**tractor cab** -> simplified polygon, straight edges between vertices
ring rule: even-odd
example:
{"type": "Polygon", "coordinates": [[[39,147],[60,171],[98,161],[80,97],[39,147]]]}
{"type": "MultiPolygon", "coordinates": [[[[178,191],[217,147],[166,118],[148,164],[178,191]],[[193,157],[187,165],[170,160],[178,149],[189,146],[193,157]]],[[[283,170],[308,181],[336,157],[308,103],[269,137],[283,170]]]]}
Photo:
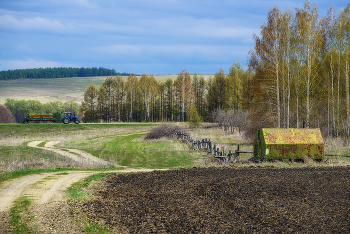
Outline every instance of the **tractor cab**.
{"type": "Polygon", "coordinates": [[[75,122],[77,124],[81,123],[80,122],[77,115],[76,117],[75,114],[70,113],[72,112],[64,112],[63,115],[62,122],[65,124],[67,124],[72,121],[73,122],[75,122]]]}
{"type": "Polygon", "coordinates": [[[72,113],[70,112],[64,112],[63,115],[64,113],[64,118],[66,118],[70,119],[72,115],[72,113]]]}

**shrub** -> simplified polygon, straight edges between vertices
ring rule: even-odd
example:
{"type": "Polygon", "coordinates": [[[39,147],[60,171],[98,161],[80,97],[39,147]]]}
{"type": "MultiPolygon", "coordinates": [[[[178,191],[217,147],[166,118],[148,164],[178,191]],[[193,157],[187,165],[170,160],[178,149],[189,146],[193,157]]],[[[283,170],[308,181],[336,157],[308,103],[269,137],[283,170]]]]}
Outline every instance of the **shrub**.
{"type": "Polygon", "coordinates": [[[173,137],[173,134],[180,130],[177,126],[173,126],[165,124],[153,129],[146,135],[145,139],[148,140],[164,138],[169,138],[173,137]]]}

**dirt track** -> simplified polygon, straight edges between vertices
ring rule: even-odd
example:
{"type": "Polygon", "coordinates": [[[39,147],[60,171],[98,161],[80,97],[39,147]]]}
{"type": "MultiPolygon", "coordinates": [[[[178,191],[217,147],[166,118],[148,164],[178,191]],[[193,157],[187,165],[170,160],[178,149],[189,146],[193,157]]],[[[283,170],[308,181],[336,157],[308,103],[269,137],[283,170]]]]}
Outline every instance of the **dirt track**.
{"type": "Polygon", "coordinates": [[[130,174],[110,175],[105,178],[104,188],[99,187],[95,195],[97,199],[81,204],[89,218],[106,224],[117,232],[140,233],[350,233],[350,167],[326,168],[294,168],[285,169],[263,168],[247,168],[243,169],[225,168],[198,168],[186,170],[130,174]]]}
{"type": "Polygon", "coordinates": [[[45,143],[44,147],[39,147],[38,145],[44,141],[33,141],[28,143],[28,146],[42,149],[51,151],[73,160],[79,163],[90,165],[96,167],[112,166],[110,163],[94,156],[84,151],[76,149],[62,148],[55,147],[56,145],[60,143],[60,141],[50,141],[45,143]]]}
{"type": "MultiPolygon", "coordinates": [[[[13,205],[13,202],[19,198],[24,196],[28,197],[32,200],[33,208],[36,218],[41,224],[40,228],[45,231],[39,233],[53,233],[52,225],[55,225],[52,220],[56,215],[59,220],[55,220],[56,224],[65,223],[69,222],[66,216],[68,211],[67,204],[62,201],[64,201],[65,191],[74,183],[80,181],[89,176],[101,172],[87,171],[69,171],[65,172],[60,172],[44,173],[25,176],[0,183],[0,226],[4,227],[0,229],[0,233],[9,233],[9,211],[13,205]],[[57,210],[61,210],[61,212],[57,212],[57,210]],[[46,220],[40,222],[42,219],[46,220]]],[[[54,146],[60,142],[47,142],[44,147],[37,147],[43,141],[36,141],[28,143],[28,146],[49,150],[62,155],[76,161],[81,160],[95,165],[110,166],[110,164],[83,151],[72,149],[67,149],[63,150],[54,146]]],[[[129,168],[125,167],[124,169],[112,170],[107,172],[120,172],[124,173],[133,172],[143,172],[152,171],[151,169],[133,168],[129,168]]],[[[56,226],[56,233],[62,233],[59,228],[67,228],[62,232],[71,233],[76,233],[68,230],[71,227],[64,227],[64,225],[56,226]]]]}
{"type": "MultiPolygon", "coordinates": [[[[30,175],[4,182],[0,186],[0,226],[2,226],[0,233],[10,233],[9,224],[9,211],[12,206],[14,201],[20,197],[24,196],[29,197],[32,201],[34,214],[36,217],[35,219],[41,224],[39,233],[80,233],[80,231],[69,231],[69,228],[74,228],[76,224],[75,223],[69,224],[68,210],[67,205],[64,201],[65,192],[72,184],[81,180],[93,174],[99,173],[101,172],[87,171],[69,171],[67,172],[41,173],[41,174],[30,175]],[[52,229],[54,226],[56,230],[52,229]]],[[[135,172],[145,172],[152,171],[151,169],[133,168],[126,168],[122,170],[113,170],[107,172],[120,172],[124,173],[135,172]]]]}

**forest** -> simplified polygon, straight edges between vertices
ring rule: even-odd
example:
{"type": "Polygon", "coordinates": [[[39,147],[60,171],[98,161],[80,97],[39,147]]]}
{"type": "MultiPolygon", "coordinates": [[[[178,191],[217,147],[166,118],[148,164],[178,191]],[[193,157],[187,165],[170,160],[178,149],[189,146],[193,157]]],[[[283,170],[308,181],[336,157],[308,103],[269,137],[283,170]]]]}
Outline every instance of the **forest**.
{"type": "Polygon", "coordinates": [[[249,79],[250,73],[245,70],[239,62],[235,62],[231,67],[229,72],[226,76],[222,68],[212,77],[205,79],[203,75],[194,74],[192,77],[186,69],[180,72],[175,80],[169,78],[164,82],[160,82],[155,79],[154,75],[143,74],[139,80],[133,73],[129,75],[126,81],[120,76],[112,77],[108,77],[98,89],[93,83],[86,90],[84,96],[84,100],[80,109],[80,114],[85,122],[112,121],[145,121],[150,122],[157,121],[190,121],[190,116],[199,116],[198,121],[212,121],[212,110],[242,110],[243,88],[249,79]]]}
{"type": "Polygon", "coordinates": [[[24,69],[19,69],[3,71],[0,72],[0,80],[28,79],[51,78],[81,77],[102,76],[111,76],[119,74],[124,76],[128,76],[128,73],[118,73],[113,69],[108,69],[100,67],[101,68],[92,67],[94,68],[83,68],[85,67],[77,68],[73,68],[71,67],[67,68],[61,67],[56,68],[46,68],[24,69]]]}
{"type": "Polygon", "coordinates": [[[190,115],[196,112],[201,120],[219,122],[223,125],[231,121],[238,123],[245,119],[248,132],[254,132],[256,128],[266,127],[301,128],[304,123],[307,127],[318,128],[327,136],[349,135],[350,131],[349,79],[350,19],[350,7],[348,6],[337,14],[334,8],[330,8],[326,16],[320,17],[317,5],[311,5],[307,0],[302,9],[289,10],[283,11],[276,6],[268,13],[267,22],[261,25],[261,34],[253,36],[255,45],[248,54],[248,68],[244,69],[238,61],[234,63],[227,74],[221,68],[214,76],[207,79],[200,75],[195,74],[191,77],[187,70],[183,70],[175,80],[169,79],[164,82],[158,82],[153,75],[149,76],[145,74],[138,80],[134,74],[130,74],[126,82],[119,76],[107,78],[101,87],[97,88],[92,83],[86,90],[80,113],[85,121],[188,121],[190,115]],[[195,109],[190,107],[195,104],[195,109]]]}

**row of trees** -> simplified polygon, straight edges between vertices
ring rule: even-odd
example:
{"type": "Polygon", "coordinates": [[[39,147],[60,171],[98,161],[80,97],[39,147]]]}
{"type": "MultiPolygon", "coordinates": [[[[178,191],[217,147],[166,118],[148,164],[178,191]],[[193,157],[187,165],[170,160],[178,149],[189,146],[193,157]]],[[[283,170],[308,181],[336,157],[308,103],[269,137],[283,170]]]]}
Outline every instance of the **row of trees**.
{"type": "Polygon", "coordinates": [[[196,111],[201,119],[208,121],[212,121],[211,112],[217,109],[229,110],[227,109],[237,110],[242,109],[243,87],[248,81],[252,73],[244,70],[239,62],[235,62],[230,68],[230,72],[226,75],[222,69],[209,79],[205,79],[203,75],[194,74],[192,78],[186,69],[179,73],[175,80],[169,78],[164,82],[157,81],[154,76],[143,74],[139,79],[133,74],[129,75],[126,81],[120,76],[112,77],[108,77],[102,85],[98,88],[92,83],[85,92],[83,102],[80,111],[82,117],[85,122],[110,121],[188,121],[190,115],[195,116],[193,112],[196,111]],[[194,104],[195,109],[191,108],[194,104]]]}
{"type": "Polygon", "coordinates": [[[249,67],[254,71],[254,76],[247,84],[245,92],[246,96],[244,105],[250,112],[250,121],[254,128],[263,126],[270,127],[300,127],[304,121],[311,127],[320,127],[326,135],[338,136],[343,133],[349,136],[350,126],[349,86],[350,52],[350,4],[337,15],[335,9],[331,6],[326,17],[319,17],[317,5],[311,6],[307,0],[302,9],[297,8],[294,13],[290,10],[282,11],[277,6],[268,13],[267,22],[261,26],[261,36],[254,35],[255,46],[249,55],[249,67]]]}
{"type": "Polygon", "coordinates": [[[64,103],[60,101],[49,102],[44,104],[39,101],[33,100],[22,100],[6,99],[5,105],[12,113],[17,123],[22,123],[25,119],[30,113],[53,114],[56,119],[62,119],[61,114],[66,111],[70,111],[70,112],[78,114],[79,112],[79,108],[78,103],[72,101],[68,101],[64,103]]]}
{"type": "Polygon", "coordinates": [[[29,79],[44,78],[57,78],[76,77],[80,77],[103,76],[113,76],[118,74],[126,76],[130,75],[127,73],[118,73],[113,69],[108,69],[100,67],[101,68],[92,67],[94,68],[83,68],[85,67],[77,68],[73,68],[69,67],[69,68],[60,67],[58,68],[48,68],[26,69],[19,69],[3,71],[0,72],[0,80],[9,80],[29,78],[29,79]]]}

